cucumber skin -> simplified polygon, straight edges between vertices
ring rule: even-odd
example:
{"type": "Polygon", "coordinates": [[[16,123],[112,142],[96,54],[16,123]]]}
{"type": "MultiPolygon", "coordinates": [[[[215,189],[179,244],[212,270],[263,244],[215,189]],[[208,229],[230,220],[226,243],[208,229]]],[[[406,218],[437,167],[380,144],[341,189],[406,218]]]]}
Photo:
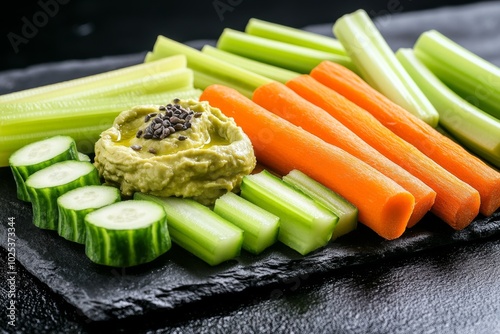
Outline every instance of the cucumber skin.
{"type": "Polygon", "coordinates": [[[44,161],[34,165],[20,166],[10,165],[11,170],[16,184],[17,198],[22,201],[29,202],[31,201],[29,193],[25,184],[26,179],[32,174],[39,170],[49,166],[55,163],[67,160],[79,160],[78,150],[77,149],[76,142],[73,141],[70,145],[69,149],[56,156],[51,159],[44,161]]]}
{"type": "Polygon", "coordinates": [[[58,231],[58,221],[59,213],[57,201],[57,198],[67,192],[78,187],[89,185],[99,185],[101,184],[99,175],[97,169],[94,168],[87,174],[79,178],[64,185],[54,187],[38,188],[27,187],[28,192],[31,200],[33,213],[33,224],[39,228],[58,231]]]}
{"type": "Polygon", "coordinates": [[[103,265],[115,267],[130,267],[150,262],[168,251],[171,247],[171,241],[167,226],[167,219],[165,214],[164,218],[146,227],[133,230],[113,230],[96,226],[85,220],[85,232],[86,236],[85,245],[85,252],[87,256],[92,262],[103,265]]]}

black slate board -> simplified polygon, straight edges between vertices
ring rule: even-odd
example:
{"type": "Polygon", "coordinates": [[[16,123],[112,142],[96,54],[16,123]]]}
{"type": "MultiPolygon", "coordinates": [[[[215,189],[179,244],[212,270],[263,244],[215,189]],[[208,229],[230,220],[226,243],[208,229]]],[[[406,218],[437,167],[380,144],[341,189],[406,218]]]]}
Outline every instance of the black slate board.
{"type": "Polygon", "coordinates": [[[213,297],[236,293],[289,281],[295,278],[318,274],[324,274],[343,267],[368,263],[390,257],[409,255],[421,250],[500,235],[500,211],[488,218],[480,217],[464,231],[454,231],[430,214],[414,228],[408,231],[399,240],[385,241],[363,226],[356,231],[331,243],[327,247],[303,257],[279,243],[257,257],[243,252],[239,258],[214,267],[209,266],[175,245],[170,251],[153,262],[145,265],[125,269],[105,267],[94,264],[85,256],[83,245],[72,243],[58,236],[56,232],[38,229],[31,222],[31,205],[16,199],[14,182],[9,168],[1,168],[0,173],[1,184],[0,189],[0,238],[2,247],[6,248],[8,217],[15,217],[17,260],[32,274],[78,309],[84,316],[93,321],[119,320],[165,310],[172,310],[194,302],[213,297]]]}
{"type": "MultiPolygon", "coordinates": [[[[390,258],[409,256],[423,250],[428,250],[447,245],[466,243],[500,236],[500,212],[489,218],[480,217],[465,230],[456,232],[430,214],[414,228],[406,232],[402,238],[392,241],[385,241],[363,226],[353,233],[308,256],[303,257],[281,245],[276,245],[260,256],[254,256],[244,253],[239,258],[216,267],[210,267],[174,245],[171,251],[152,263],[140,267],[123,270],[98,266],[90,262],[84,255],[83,246],[74,244],[58,237],[56,233],[37,229],[31,222],[31,205],[16,200],[14,183],[9,168],[0,168],[0,245],[6,249],[8,217],[15,217],[16,226],[16,254],[18,262],[43,283],[70,303],[83,315],[92,321],[103,321],[117,319],[128,319],[145,314],[178,309],[201,300],[208,300],[213,297],[231,295],[293,281],[311,275],[326,275],[340,268],[370,263],[390,258]]],[[[143,54],[82,61],[73,61],[32,67],[25,70],[3,73],[0,82],[2,92],[20,89],[136,63],[142,59],[143,54]]],[[[435,15],[435,22],[443,22],[443,16],[435,15]]],[[[382,31],[389,31],[390,25],[380,25],[382,31]]],[[[399,22],[396,16],[392,22],[393,28],[399,22]]],[[[426,28],[419,26],[418,31],[426,28]]]]}

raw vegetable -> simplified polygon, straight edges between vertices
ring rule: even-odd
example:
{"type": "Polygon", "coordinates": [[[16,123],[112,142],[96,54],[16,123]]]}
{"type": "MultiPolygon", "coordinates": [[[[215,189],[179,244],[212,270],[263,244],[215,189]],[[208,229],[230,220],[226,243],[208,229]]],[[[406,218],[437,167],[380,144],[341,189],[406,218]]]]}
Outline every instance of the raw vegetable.
{"type": "Polygon", "coordinates": [[[453,228],[459,230],[464,228],[470,224],[479,212],[480,200],[479,192],[459,179],[439,165],[412,145],[402,139],[383,125],[368,112],[338,93],[317,81],[309,75],[303,75],[290,81],[286,84],[300,95],[325,110],[374,148],[421,180],[436,192],[436,199],[431,211],[453,228]]]}
{"type": "Polygon", "coordinates": [[[334,214],[305,195],[286,184],[283,180],[265,170],[258,173],[245,176],[241,185],[241,196],[247,200],[279,217],[280,225],[279,229],[278,240],[303,255],[307,254],[326,245],[331,238],[334,229],[338,221],[338,217],[334,214]]]}
{"type": "Polygon", "coordinates": [[[0,103],[27,102],[35,102],[41,99],[48,100],[70,95],[86,91],[90,89],[94,90],[99,88],[103,88],[131,80],[140,79],[155,74],[169,71],[186,67],[186,58],[182,55],[178,55],[157,62],[145,64],[139,64],[126,67],[106,72],[71,80],[7,94],[0,96],[0,103]]]}
{"type": "Polygon", "coordinates": [[[346,51],[340,42],[334,38],[295,28],[254,18],[251,18],[248,22],[245,28],[245,32],[248,34],[300,46],[335,54],[346,55],[346,51]]]}
{"type": "Polygon", "coordinates": [[[473,103],[480,109],[485,111],[500,120],[500,68],[482,58],[435,30],[431,30],[422,33],[416,42],[413,48],[418,59],[424,63],[438,78],[468,101],[473,103]]]}
{"type": "Polygon", "coordinates": [[[91,160],[90,156],[84,153],[80,152],[78,152],[78,160],[80,161],[91,162],[91,160]]]}
{"type": "Polygon", "coordinates": [[[26,185],[32,204],[34,225],[43,229],[57,230],[58,226],[58,213],[57,198],[70,190],[83,186],[90,185],[99,185],[100,181],[98,173],[96,169],[92,163],[88,162],[73,160],[67,160],[52,164],[30,175],[26,181],[26,185]]]}
{"type": "Polygon", "coordinates": [[[440,124],[451,134],[456,138],[465,146],[478,155],[496,166],[500,168],[500,120],[481,110],[460,97],[441,81],[421,62],[416,58],[412,49],[400,49],[397,53],[397,57],[406,69],[412,76],[417,84],[419,84],[430,100],[440,112],[440,124]]]}
{"type": "Polygon", "coordinates": [[[30,198],[25,185],[26,179],[32,174],[40,170],[57,162],[68,160],[79,160],[79,154],[75,142],[72,137],[60,135],[34,142],[19,149],[12,154],[9,159],[9,164],[16,183],[17,193],[17,198],[21,200],[29,202],[30,198]]]}
{"type": "Polygon", "coordinates": [[[408,223],[408,227],[414,226],[431,209],[437,193],[416,177],[386,157],[364,141],[357,135],[327,112],[305,99],[283,84],[275,82],[260,87],[254,92],[252,100],[263,107],[270,111],[326,141],[342,149],[370,165],[383,174],[395,181],[415,197],[415,207],[408,223]]]}
{"type": "Polygon", "coordinates": [[[89,259],[98,264],[116,267],[130,267],[150,262],[168,251],[171,247],[171,242],[167,225],[167,216],[162,206],[149,201],[133,200],[128,200],[114,203],[91,212],[85,216],[86,235],[85,246],[85,252],[89,259]]]}
{"type": "Polygon", "coordinates": [[[215,213],[207,207],[191,199],[171,197],[165,198],[158,197],[141,193],[134,193],[134,199],[146,200],[161,204],[164,208],[168,217],[168,228],[172,241],[207,263],[213,266],[234,258],[240,254],[241,248],[243,241],[243,231],[215,213]]]}
{"type": "Polygon", "coordinates": [[[251,35],[225,27],[217,42],[217,48],[232,53],[245,57],[300,73],[307,73],[320,62],[326,59],[337,62],[352,69],[353,67],[350,58],[345,55],[335,54],[277,41],[251,35]]]}
{"type": "Polygon", "coordinates": [[[208,84],[206,79],[199,81],[197,76],[201,73],[210,78],[210,83],[218,83],[222,82],[228,84],[235,88],[251,92],[259,86],[270,81],[270,79],[208,55],[204,54],[198,50],[160,35],[157,39],[155,43],[152,51],[155,57],[163,58],[181,54],[187,58],[187,66],[194,71],[194,84],[195,88],[204,89],[208,84]]]}
{"type": "Polygon", "coordinates": [[[334,23],[333,32],[342,43],[362,77],[371,85],[389,98],[429,124],[434,127],[438,124],[439,115],[433,106],[397,60],[393,52],[368,15],[365,10],[358,10],[353,13],[342,16],[334,23]]]}
{"type": "Polygon", "coordinates": [[[207,101],[213,106],[218,108],[229,117],[233,117],[237,123],[251,139],[258,161],[281,175],[285,175],[293,169],[298,169],[302,171],[344,197],[359,208],[359,220],[384,238],[393,239],[403,235],[414,205],[414,197],[395,182],[368,165],[337,147],[327,143],[315,136],[261,107],[235,90],[221,85],[213,85],[206,88],[199,99],[207,101]]]}
{"type": "Polygon", "coordinates": [[[284,83],[294,77],[299,75],[299,73],[275,66],[264,63],[248,58],[244,57],[228,52],[222,50],[209,45],[205,45],[201,51],[204,53],[240,67],[253,72],[267,77],[273,80],[284,83]]]}
{"type": "Polygon", "coordinates": [[[283,181],[305,194],[335,214],[339,218],[332,235],[332,240],[333,240],[354,230],[357,228],[358,209],[351,203],[339,194],[334,192],[320,183],[316,181],[301,171],[294,169],[282,177],[283,181]]]}
{"type": "MultiPolygon", "coordinates": [[[[371,87],[357,75],[345,68],[330,62],[324,62],[312,71],[311,75],[316,79],[344,96],[369,112],[390,130],[417,148],[450,172],[479,191],[481,198],[480,210],[483,215],[490,215],[500,206],[499,183],[499,174],[491,168],[468,152],[460,145],[437,131],[404,109],[394,103],[371,87]]],[[[425,86],[436,91],[432,94],[440,92],[439,85],[425,86]]],[[[445,121],[447,115],[443,114],[440,121],[445,121]]]]}
{"type": "Polygon", "coordinates": [[[232,192],[228,192],[215,200],[214,212],[223,218],[242,229],[244,231],[242,248],[254,254],[259,254],[267,248],[275,243],[277,239],[280,223],[279,217],[267,211],[232,192]]]}
{"type": "Polygon", "coordinates": [[[85,243],[85,216],[89,213],[97,209],[116,202],[120,201],[121,197],[119,189],[113,187],[98,185],[89,185],[76,188],[65,193],[57,198],[58,212],[58,234],[68,240],[83,244],[85,243]]]}

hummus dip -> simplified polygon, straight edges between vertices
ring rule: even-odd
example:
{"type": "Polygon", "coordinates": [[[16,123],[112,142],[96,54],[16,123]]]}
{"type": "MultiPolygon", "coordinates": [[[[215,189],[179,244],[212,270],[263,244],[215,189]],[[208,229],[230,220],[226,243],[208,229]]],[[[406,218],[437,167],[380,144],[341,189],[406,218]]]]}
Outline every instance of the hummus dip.
{"type": "Polygon", "coordinates": [[[164,106],[138,106],[120,113],[116,118],[112,127],[104,131],[95,145],[95,156],[94,163],[106,183],[118,187],[124,196],[131,196],[136,191],[164,197],[172,196],[192,198],[205,205],[211,205],[219,197],[226,192],[238,189],[244,176],[250,173],[256,165],[256,160],[251,142],[234,120],[225,116],[219,109],[211,107],[207,102],[199,102],[195,100],[175,100],[164,106]]]}

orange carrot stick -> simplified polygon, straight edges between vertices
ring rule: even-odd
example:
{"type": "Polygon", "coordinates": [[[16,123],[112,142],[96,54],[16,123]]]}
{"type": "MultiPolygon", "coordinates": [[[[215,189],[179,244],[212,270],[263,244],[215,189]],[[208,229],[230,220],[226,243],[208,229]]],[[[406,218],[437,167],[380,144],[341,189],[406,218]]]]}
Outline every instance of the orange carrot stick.
{"type": "Polygon", "coordinates": [[[361,78],[353,72],[344,67],[325,60],[310,73],[314,78],[347,98],[369,112],[383,124],[399,136],[416,147],[425,154],[463,181],[475,188],[480,193],[481,201],[480,211],[483,215],[490,216],[500,207],[500,173],[466,150],[454,141],[438,132],[430,126],[387,98],[369,85],[361,78]]]}
{"type": "Polygon", "coordinates": [[[273,82],[261,86],[254,91],[252,100],[266,109],[317,136],[329,143],[335,145],[365,162],[395,181],[412,194],[415,198],[415,206],[407,227],[412,227],[430,210],[435,200],[436,192],[420,180],[370,146],[353,132],[325,111],[305,99],[283,84],[277,82],[273,82]]]}
{"type": "Polygon", "coordinates": [[[253,144],[257,160],[277,172],[283,175],[294,169],[298,169],[342,195],[358,207],[359,213],[358,217],[360,222],[366,225],[385,239],[394,239],[402,235],[405,230],[414,205],[414,197],[394,181],[379,172],[372,167],[337,147],[328,143],[261,107],[235,90],[221,85],[211,85],[205,89],[199,100],[206,101],[212,106],[218,108],[226,115],[233,118],[249,137],[253,144]]]}
{"type": "Polygon", "coordinates": [[[302,75],[288,81],[287,85],[303,97],[325,110],[349,128],[370,145],[390,159],[420,179],[430,187],[436,191],[437,196],[431,211],[455,229],[459,230],[464,228],[470,224],[479,212],[480,200],[479,192],[447,171],[412,145],[402,139],[384,126],[369,113],[363,109],[333,90],[320,83],[308,75],[302,75]]]}

